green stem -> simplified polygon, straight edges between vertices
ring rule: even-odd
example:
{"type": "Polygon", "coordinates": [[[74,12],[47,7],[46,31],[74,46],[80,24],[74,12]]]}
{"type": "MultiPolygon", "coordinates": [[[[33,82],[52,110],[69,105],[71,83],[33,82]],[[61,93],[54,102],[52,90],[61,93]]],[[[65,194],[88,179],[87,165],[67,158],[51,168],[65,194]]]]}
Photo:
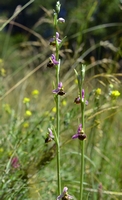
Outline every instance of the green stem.
{"type": "Polygon", "coordinates": [[[60,145],[59,140],[58,138],[57,147],[57,176],[58,190],[58,194],[61,194],[61,182],[60,169],[60,145]]]}
{"type": "MultiPolygon", "coordinates": [[[[84,174],[84,149],[85,149],[84,145],[85,145],[84,141],[85,140],[81,141],[81,167],[80,182],[80,200],[84,199],[83,198],[83,188],[84,174]]],[[[84,131],[84,102],[81,102],[81,116],[82,118],[81,117],[82,128],[84,131]]]]}
{"type": "Polygon", "coordinates": [[[83,187],[84,173],[84,141],[82,141],[81,144],[81,169],[80,182],[80,200],[84,199],[83,198],[83,187]]]}
{"type": "MultiPolygon", "coordinates": [[[[57,129],[56,127],[57,133],[57,173],[58,189],[58,194],[61,194],[61,180],[60,165],[60,97],[58,94],[56,97],[56,125],[57,129]]],[[[56,67],[56,84],[58,88],[59,80],[59,76],[60,66],[60,62],[56,67]]],[[[59,60],[59,49],[57,41],[56,42],[56,60],[59,60]]]]}
{"type": "MultiPolygon", "coordinates": [[[[57,178],[58,190],[58,194],[61,194],[61,180],[60,165],[60,96],[58,95],[57,94],[55,99],[56,105],[56,136],[57,140],[56,138],[57,148],[57,178]]],[[[60,4],[58,1],[56,4],[56,11],[54,11],[54,21],[55,35],[56,51],[56,60],[59,61],[59,48],[60,48],[56,38],[57,26],[57,22],[58,14],[60,10],[60,4]]],[[[60,64],[60,61],[58,65],[56,65],[56,84],[58,88],[59,80],[60,64]]]]}
{"type": "MultiPolygon", "coordinates": [[[[57,130],[56,128],[57,132],[57,171],[58,185],[58,193],[61,194],[61,183],[60,168],[60,133],[59,135],[60,131],[60,97],[61,96],[57,95],[56,100],[56,124],[57,130]]],[[[56,76],[56,80],[58,86],[59,80],[59,69],[58,71],[59,66],[57,66],[56,73],[57,71],[56,76]]]]}
{"type": "MultiPolygon", "coordinates": [[[[85,66],[82,65],[81,74],[81,80],[79,80],[79,87],[80,93],[81,105],[80,103],[81,107],[81,119],[82,129],[84,132],[84,119],[85,103],[85,97],[82,101],[82,90],[85,74],[85,66]]],[[[85,145],[84,141],[85,140],[81,141],[81,167],[80,182],[80,200],[84,199],[83,198],[83,189],[84,173],[84,153],[85,145]]]]}

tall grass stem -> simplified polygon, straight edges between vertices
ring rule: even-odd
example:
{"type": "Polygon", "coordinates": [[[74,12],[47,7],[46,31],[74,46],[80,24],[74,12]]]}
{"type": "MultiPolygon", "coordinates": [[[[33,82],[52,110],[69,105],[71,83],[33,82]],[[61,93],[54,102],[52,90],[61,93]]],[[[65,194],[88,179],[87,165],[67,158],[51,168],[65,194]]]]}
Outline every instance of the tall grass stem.
{"type": "Polygon", "coordinates": [[[19,11],[14,13],[4,24],[0,27],[0,31],[2,31],[5,27],[5,26],[11,22],[18,14],[32,3],[35,1],[33,0],[31,0],[25,4],[19,11]]]}

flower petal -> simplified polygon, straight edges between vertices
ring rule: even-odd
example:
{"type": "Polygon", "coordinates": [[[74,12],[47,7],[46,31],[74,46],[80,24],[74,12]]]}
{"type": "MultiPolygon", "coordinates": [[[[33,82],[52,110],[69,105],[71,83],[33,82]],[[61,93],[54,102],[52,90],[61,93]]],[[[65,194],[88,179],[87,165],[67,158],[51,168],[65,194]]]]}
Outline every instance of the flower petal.
{"type": "Polygon", "coordinates": [[[54,94],[57,94],[61,91],[58,89],[56,89],[52,91],[54,94]]]}
{"type": "Polygon", "coordinates": [[[68,188],[66,187],[63,188],[63,193],[66,193],[68,190],[68,188]]]}
{"type": "Polygon", "coordinates": [[[57,20],[61,23],[65,23],[65,19],[61,17],[57,20]]]}
{"type": "Polygon", "coordinates": [[[48,127],[49,137],[53,139],[54,139],[54,136],[51,129],[49,128],[48,127]]]}
{"type": "Polygon", "coordinates": [[[81,123],[78,127],[77,133],[80,134],[82,130],[82,125],[81,123]]]}
{"type": "Polygon", "coordinates": [[[57,200],[59,200],[63,198],[64,196],[63,192],[62,194],[57,197],[57,200]]]}
{"type": "Polygon", "coordinates": [[[82,99],[84,99],[84,95],[85,95],[84,89],[82,89],[82,99]]]}
{"type": "Polygon", "coordinates": [[[58,87],[58,89],[61,89],[63,86],[62,82],[59,82],[58,87]]]}
{"type": "Polygon", "coordinates": [[[51,56],[52,61],[53,60],[55,60],[55,55],[53,53],[51,56]]]}
{"type": "Polygon", "coordinates": [[[53,59],[53,64],[56,65],[60,64],[59,63],[58,61],[54,60],[53,59]]]}
{"type": "Polygon", "coordinates": [[[56,39],[59,39],[59,34],[60,33],[56,32],[56,39]]]}
{"type": "Polygon", "coordinates": [[[79,137],[79,134],[78,133],[74,135],[73,134],[72,139],[75,139],[79,137]]]}
{"type": "Polygon", "coordinates": [[[51,59],[54,65],[60,64],[59,63],[56,59],[54,54],[52,54],[51,57],[51,59]]]}

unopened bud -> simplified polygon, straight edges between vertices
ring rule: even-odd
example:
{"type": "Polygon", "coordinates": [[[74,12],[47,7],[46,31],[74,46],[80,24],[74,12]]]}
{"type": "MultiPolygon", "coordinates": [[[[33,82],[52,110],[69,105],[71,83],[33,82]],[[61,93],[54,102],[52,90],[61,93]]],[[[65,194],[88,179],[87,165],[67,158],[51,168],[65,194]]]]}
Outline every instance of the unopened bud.
{"type": "Polygon", "coordinates": [[[56,6],[56,10],[58,14],[60,11],[60,9],[61,5],[59,1],[57,1],[56,6]]]}

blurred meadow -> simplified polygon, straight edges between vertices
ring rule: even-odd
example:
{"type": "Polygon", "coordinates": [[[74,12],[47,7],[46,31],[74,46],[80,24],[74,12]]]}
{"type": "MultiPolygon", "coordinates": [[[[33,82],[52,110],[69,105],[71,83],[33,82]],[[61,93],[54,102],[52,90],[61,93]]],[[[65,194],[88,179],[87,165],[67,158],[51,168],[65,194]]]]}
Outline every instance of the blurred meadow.
{"type": "MultiPolygon", "coordinates": [[[[85,132],[87,136],[85,143],[85,162],[84,185],[84,200],[122,200],[122,93],[122,1],[116,0],[111,1],[99,0],[82,0],[70,1],[61,0],[61,15],[66,20],[65,24],[60,24],[59,27],[60,38],[67,37],[60,51],[61,67],[60,79],[63,83],[66,93],[61,99],[61,131],[60,135],[61,141],[61,169],[62,187],[67,186],[74,200],[78,200],[79,192],[79,180],[80,168],[79,159],[80,155],[79,140],[72,140],[72,135],[76,133],[77,125],[79,122],[79,105],[75,104],[74,101],[78,94],[76,77],[74,72],[74,68],[78,70],[82,63],[86,65],[86,74],[84,87],[88,104],[85,111],[85,132]]],[[[48,0],[44,1],[38,0],[33,1],[23,9],[27,1],[6,0],[0,3],[0,106],[0,176],[1,180],[0,187],[0,200],[41,200],[56,199],[59,194],[57,194],[56,157],[56,146],[54,141],[44,143],[47,136],[48,129],[51,125],[55,125],[55,113],[56,111],[52,91],[56,82],[54,68],[47,68],[47,64],[54,48],[50,46],[49,39],[54,35],[53,24],[53,11],[56,1],[52,0],[48,0]]]]}

